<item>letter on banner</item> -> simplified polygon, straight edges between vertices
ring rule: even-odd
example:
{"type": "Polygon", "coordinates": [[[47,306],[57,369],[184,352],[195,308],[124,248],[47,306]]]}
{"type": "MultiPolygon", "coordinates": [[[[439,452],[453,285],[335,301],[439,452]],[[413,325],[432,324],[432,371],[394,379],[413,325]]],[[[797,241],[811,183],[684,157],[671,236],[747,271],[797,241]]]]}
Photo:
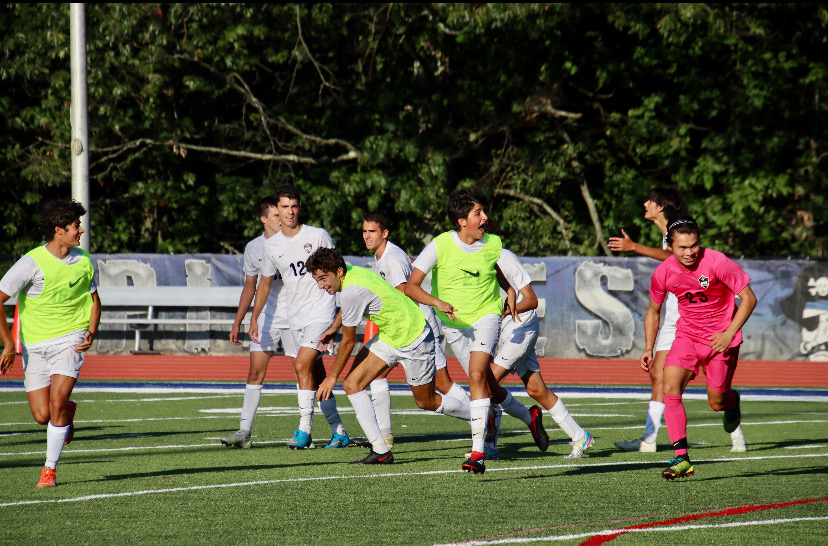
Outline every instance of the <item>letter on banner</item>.
{"type": "Polygon", "coordinates": [[[621,355],[632,348],[634,329],[634,320],[631,312],[624,304],[602,289],[601,278],[606,277],[608,291],[631,291],[635,288],[632,270],[590,262],[584,262],[575,272],[575,294],[579,302],[590,311],[602,318],[604,322],[600,320],[576,320],[575,335],[576,345],[591,355],[608,357],[621,355]]]}

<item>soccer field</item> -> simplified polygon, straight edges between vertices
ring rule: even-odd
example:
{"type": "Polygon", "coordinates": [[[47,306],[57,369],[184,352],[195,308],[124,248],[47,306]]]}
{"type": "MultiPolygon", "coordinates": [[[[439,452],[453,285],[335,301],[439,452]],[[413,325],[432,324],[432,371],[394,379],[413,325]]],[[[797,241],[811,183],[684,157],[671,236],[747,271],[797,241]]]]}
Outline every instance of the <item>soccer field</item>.
{"type": "MultiPolygon", "coordinates": [[[[673,454],[663,427],[657,453],[621,453],[612,442],[640,435],[646,408],[646,390],[629,393],[561,393],[577,420],[596,437],[596,443],[580,461],[563,459],[570,450],[564,435],[545,414],[544,421],[553,443],[545,454],[538,451],[524,425],[504,415],[500,442],[501,460],[488,462],[485,475],[464,474],[459,468],[470,445],[468,423],[418,410],[405,390],[396,390],[392,401],[395,435],[393,466],[348,466],[368,452],[362,448],[289,450],[285,446],[299,419],[292,387],[267,385],[255,423],[253,450],[230,449],[219,446],[218,437],[237,430],[242,395],[238,386],[158,389],[113,387],[88,382],[71,397],[78,402],[75,440],[65,449],[58,468],[58,488],[35,489],[45,454],[45,428],[33,422],[22,390],[0,390],[0,474],[4,488],[0,497],[0,543],[245,543],[442,544],[472,541],[476,544],[542,543],[557,544],[653,544],[676,541],[691,544],[824,544],[828,539],[828,391],[743,390],[743,428],[749,445],[747,453],[730,453],[730,437],[722,429],[721,420],[698,395],[686,400],[695,477],[668,483],[659,474],[673,454]]],[[[362,435],[348,400],[340,393],[338,400],[344,424],[352,436],[362,435]]],[[[331,430],[318,412],[313,427],[315,442],[325,445],[331,430]]]]}

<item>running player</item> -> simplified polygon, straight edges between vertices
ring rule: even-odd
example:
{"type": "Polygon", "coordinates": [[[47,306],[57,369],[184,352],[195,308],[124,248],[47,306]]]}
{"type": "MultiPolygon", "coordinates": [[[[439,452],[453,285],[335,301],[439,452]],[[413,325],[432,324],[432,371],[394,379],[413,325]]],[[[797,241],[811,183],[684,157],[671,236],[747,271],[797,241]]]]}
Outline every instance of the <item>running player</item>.
{"type": "MultiPolygon", "coordinates": [[[[558,425],[570,438],[572,449],[567,458],[580,458],[586,449],[590,448],[594,442],[593,436],[579,425],[570,414],[563,401],[547,387],[541,373],[535,347],[539,333],[539,321],[535,310],[538,304],[538,299],[531,285],[531,278],[514,253],[503,248],[498,264],[503,274],[514,289],[518,291],[516,310],[519,314],[517,320],[507,313],[502,319],[497,350],[492,367],[495,379],[500,383],[510,373],[516,374],[524,383],[527,393],[547,410],[549,414],[558,425]]],[[[499,458],[497,447],[497,432],[501,415],[499,409],[494,416],[495,425],[488,435],[485,447],[486,459],[499,458]]],[[[540,410],[535,405],[530,411],[535,412],[540,410]]]]}
{"type": "Polygon", "coordinates": [[[651,301],[645,317],[646,349],[640,360],[642,368],[647,372],[654,361],[653,352],[659,325],[661,308],[668,291],[677,296],[680,315],[676,329],[676,337],[667,356],[664,367],[665,420],[676,455],[661,475],[668,480],[688,476],[695,473],[688,452],[687,419],[682,400],[683,393],[688,383],[698,374],[701,366],[705,371],[709,406],[715,411],[724,411],[723,420],[725,431],[732,432],[741,423],[740,394],[730,386],[737,365],[739,349],[742,339],[741,329],[755,308],[757,300],[749,284],[750,278],[737,264],[718,251],[700,247],[700,228],[691,217],[668,217],[667,242],[673,256],[660,264],[652,275],[650,290],[651,301]],[[735,302],[736,295],[742,300],[737,309],[735,302]]]}
{"type": "MultiPolygon", "coordinates": [[[[655,357],[649,372],[651,383],[651,395],[643,435],[635,440],[614,442],[615,446],[624,451],[656,452],[657,446],[657,437],[664,411],[664,403],[662,382],[664,362],[675,337],[676,322],[679,318],[677,297],[668,292],[664,320],[657,337],[655,348],[655,357]]],[[[684,205],[683,199],[677,188],[659,187],[650,191],[644,204],[645,213],[644,218],[651,221],[660,229],[663,239],[662,250],[635,243],[622,229],[622,237],[613,237],[609,239],[609,247],[615,251],[633,252],[662,261],[667,259],[673,255],[667,248],[666,234],[667,230],[667,215],[675,215],[683,211],[684,205]]],[[[740,425],[731,434],[732,452],[746,452],[746,442],[740,425]]]]}
{"type": "Polygon", "coordinates": [[[542,414],[538,411],[531,412],[498,384],[492,373],[491,363],[497,344],[503,306],[499,291],[499,284],[508,292],[506,309],[514,316],[516,294],[503,277],[497,266],[502,247],[500,237],[485,233],[487,199],[475,186],[456,191],[450,198],[448,205],[449,218],[458,230],[444,233],[436,237],[423,251],[413,265],[413,271],[406,285],[406,294],[415,301],[434,307],[443,324],[447,341],[468,375],[471,398],[472,452],[462,466],[463,470],[478,473],[485,472],[484,444],[491,402],[500,403],[504,411],[527,424],[539,448],[544,452],[548,447],[548,438],[541,422],[542,414]],[[428,272],[433,270],[432,294],[420,287],[428,272]]]}
{"type": "MultiPolygon", "coordinates": [[[[284,283],[285,307],[289,328],[282,331],[281,339],[286,355],[291,357],[298,388],[298,401],[301,423],[288,444],[292,449],[304,449],[313,447],[311,435],[316,391],[326,374],[319,347],[332,340],[328,333],[335,321],[335,297],[318,290],[312,276],[307,272],[305,263],[309,255],[319,247],[334,247],[331,237],[324,229],[299,223],[301,193],[295,186],[284,186],[277,189],[274,196],[282,229],[266,241],[260,282],[256,292],[249,333],[252,340],[260,344],[258,318],[265,305],[276,273],[280,274],[284,283]]],[[[332,429],[332,438],[325,447],[330,448],[346,447],[350,441],[337,411],[335,399],[332,395],[329,399],[319,401],[319,406],[332,429]]]]}
{"type": "MultiPolygon", "coordinates": [[[[78,202],[54,201],[44,204],[39,228],[47,243],[29,252],[12,266],[0,282],[0,308],[12,296],[17,293],[23,350],[24,382],[31,411],[36,421],[47,426],[47,446],[46,461],[37,487],[56,487],[56,467],[64,446],[72,441],[74,433],[73,421],[77,404],[69,399],[84,361],[84,353],[90,348],[97,333],[101,311],[101,305],[94,280],[94,268],[87,252],[79,248],[81,235],[84,231],[79,221],[86,211],[78,202]]],[[[5,374],[12,366],[16,354],[14,342],[8,328],[4,314],[0,323],[0,338],[5,346],[0,363],[0,371],[5,374]]]]}
{"type": "Polygon", "coordinates": [[[391,464],[394,458],[383,438],[375,416],[374,408],[365,389],[390,365],[401,362],[405,370],[407,380],[418,407],[469,421],[471,417],[469,406],[454,398],[438,394],[435,390],[435,337],[419,307],[375,273],[357,266],[348,266],[337,249],[320,248],[307,260],[307,267],[321,289],[332,295],[341,292],[340,298],[343,335],[331,373],[321,384],[317,393],[321,401],[329,397],[356,344],[356,328],[364,315],[378,326],[379,332],[358,352],[353,366],[342,385],[353,406],[360,424],[372,448],[370,455],[352,464],[391,464]]]}
{"type": "MultiPolygon", "coordinates": [[[[250,342],[250,363],[241,414],[239,430],[235,433],[220,439],[222,444],[229,447],[252,448],[251,431],[256,412],[260,402],[263,383],[269,361],[276,351],[280,338],[280,330],[288,327],[284,311],[284,296],[280,274],[277,272],[264,308],[260,343],[250,342]]],[[[229,335],[230,342],[235,345],[242,344],[238,336],[242,322],[253,301],[261,272],[263,260],[263,248],[266,241],[281,230],[277,202],[271,195],[262,199],[258,206],[258,215],[264,229],[264,233],[246,244],[243,260],[243,270],[246,277],[235,319],[229,335]]]]}
{"type": "MultiPolygon", "coordinates": [[[[376,269],[380,276],[404,294],[407,281],[413,270],[409,256],[399,247],[388,240],[390,220],[386,214],[376,210],[363,216],[363,238],[367,249],[373,251],[376,262],[376,269]]],[[[436,358],[436,372],[435,387],[438,392],[455,398],[469,405],[470,399],[467,392],[450,378],[447,367],[447,359],[439,342],[440,330],[433,310],[429,305],[419,304],[434,335],[436,358]]],[[[378,424],[388,447],[393,447],[393,435],[391,423],[389,386],[386,377],[393,367],[389,367],[378,378],[371,382],[370,390],[378,424]]]]}

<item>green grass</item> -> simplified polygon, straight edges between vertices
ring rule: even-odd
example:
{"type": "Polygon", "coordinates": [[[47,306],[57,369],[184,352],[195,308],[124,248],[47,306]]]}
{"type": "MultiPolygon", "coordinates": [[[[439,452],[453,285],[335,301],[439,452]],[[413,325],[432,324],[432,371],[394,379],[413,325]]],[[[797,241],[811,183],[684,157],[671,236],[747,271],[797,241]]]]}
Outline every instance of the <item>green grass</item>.
{"type": "MultiPolygon", "coordinates": [[[[730,439],[704,401],[686,401],[695,477],[666,483],[659,474],[671,457],[666,428],[661,428],[659,453],[621,453],[612,441],[639,436],[647,403],[640,400],[567,398],[566,403],[578,421],[595,435],[597,444],[581,460],[564,460],[569,448],[561,431],[544,415],[552,443],[547,453],[538,452],[523,424],[504,415],[500,445],[503,461],[489,461],[485,475],[470,475],[459,470],[470,443],[467,423],[417,410],[410,396],[394,396],[395,464],[378,468],[347,465],[367,452],[358,448],[291,451],[283,445],[298,424],[295,395],[264,394],[254,429],[254,449],[223,449],[215,438],[237,430],[241,395],[78,392],[72,398],[79,403],[75,441],[67,447],[58,467],[58,488],[35,489],[45,455],[45,428],[33,423],[23,392],[0,392],[0,543],[126,543],[430,544],[480,539],[526,539],[548,537],[539,544],[579,544],[593,533],[742,506],[772,504],[828,497],[828,414],[825,402],[742,402],[748,453],[730,454],[730,439]]],[[[684,524],[705,527],[676,530],[675,525],[619,536],[612,544],[662,544],[669,541],[693,544],[824,544],[828,539],[826,519],[783,523],[778,519],[828,517],[828,501],[704,518],[684,524]],[[761,522],[765,524],[720,527],[741,522],[761,522]]],[[[345,396],[338,397],[344,423],[352,435],[363,435],[345,396]]],[[[331,430],[318,412],[313,435],[323,446],[331,430]]]]}

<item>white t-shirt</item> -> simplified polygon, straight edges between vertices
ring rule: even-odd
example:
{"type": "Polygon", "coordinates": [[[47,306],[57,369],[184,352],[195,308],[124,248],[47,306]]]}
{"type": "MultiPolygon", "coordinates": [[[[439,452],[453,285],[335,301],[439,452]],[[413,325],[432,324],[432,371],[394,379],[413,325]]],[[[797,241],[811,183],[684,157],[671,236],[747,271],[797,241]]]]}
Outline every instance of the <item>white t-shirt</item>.
{"type": "MultiPolygon", "coordinates": [[[[437,264],[438,256],[436,245],[432,240],[424,249],[415,261],[413,267],[418,269],[426,274],[437,264]]],[[[480,240],[476,241],[470,245],[461,241],[457,232],[451,232],[452,241],[462,250],[468,254],[473,254],[481,250],[486,245],[480,240]]],[[[501,262],[499,258],[496,265],[501,266],[501,262]]]]}
{"type": "MultiPolygon", "coordinates": [[[[261,315],[267,317],[272,317],[269,329],[263,325],[263,329],[269,330],[274,329],[288,328],[287,318],[285,310],[285,294],[281,275],[278,271],[274,278],[270,293],[261,315]]],[[[243,262],[243,271],[245,275],[258,277],[257,284],[261,276],[264,263],[264,247],[267,239],[263,234],[248,242],[245,248],[243,262]]]]}
{"type": "MultiPolygon", "coordinates": [[[[0,291],[10,296],[21,293],[30,298],[35,298],[42,293],[45,283],[44,274],[35,260],[28,256],[22,256],[7,272],[0,281],[0,291]]],[[[68,256],[60,261],[67,265],[72,265],[80,261],[83,257],[82,251],[75,247],[71,247],[68,256]]],[[[97,292],[97,286],[93,278],[90,284],[90,293],[97,292]]]]}
{"type": "Polygon", "coordinates": [[[381,298],[374,292],[365,287],[357,285],[351,285],[343,288],[340,294],[343,326],[351,327],[355,327],[359,325],[364,315],[369,314],[377,314],[382,310],[383,302],[381,298]]]}
{"type": "MultiPolygon", "coordinates": [[[[377,264],[378,273],[395,288],[401,284],[406,283],[412,272],[413,268],[410,258],[403,250],[392,242],[388,241],[382,257],[376,260],[377,264]]],[[[429,305],[418,303],[429,325],[435,333],[435,337],[439,335],[438,321],[433,308],[429,305]]]]}
{"type": "Polygon", "coordinates": [[[324,229],[303,224],[298,233],[292,237],[286,237],[283,230],[266,240],[264,246],[264,257],[261,274],[265,276],[273,276],[278,272],[282,275],[283,291],[286,295],[284,308],[289,326],[292,330],[298,330],[315,323],[333,324],[336,308],[335,297],[320,289],[305,265],[307,258],[319,247],[334,248],[333,242],[329,234],[324,229]]]}
{"type": "MultiPolygon", "coordinates": [[[[500,258],[498,264],[504,276],[509,283],[517,292],[517,302],[523,301],[524,297],[520,292],[521,289],[531,283],[531,278],[515,254],[508,250],[502,248],[500,258]]],[[[519,314],[520,320],[525,323],[532,319],[536,314],[535,308],[519,314]]],[[[501,288],[501,297],[506,299],[506,294],[501,288]]],[[[512,320],[510,315],[503,320],[512,320]]]]}

